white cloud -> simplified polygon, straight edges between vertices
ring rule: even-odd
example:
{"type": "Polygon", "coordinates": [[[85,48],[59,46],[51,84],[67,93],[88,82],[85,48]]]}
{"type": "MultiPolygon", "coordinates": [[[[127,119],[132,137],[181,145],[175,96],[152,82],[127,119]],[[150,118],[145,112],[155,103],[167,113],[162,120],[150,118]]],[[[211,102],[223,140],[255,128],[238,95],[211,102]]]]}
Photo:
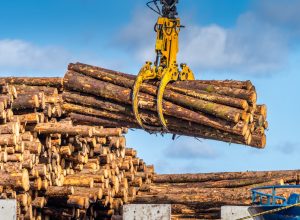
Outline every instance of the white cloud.
{"type": "Polygon", "coordinates": [[[154,31],[154,25],[157,19],[156,15],[152,12],[148,10],[137,8],[134,13],[131,22],[122,29],[116,40],[117,40],[118,46],[125,48],[129,53],[133,54],[135,59],[141,62],[144,62],[148,60],[153,60],[155,57],[154,47],[155,43],[156,34],[154,31]]]}
{"type": "Polygon", "coordinates": [[[184,37],[181,44],[179,60],[185,60],[189,63],[194,65],[219,67],[224,65],[223,63],[233,62],[230,61],[231,57],[227,57],[225,49],[228,36],[226,30],[220,27],[215,25],[205,27],[193,26],[189,27],[187,33],[184,37]]]}
{"type": "Polygon", "coordinates": [[[178,139],[173,141],[166,149],[165,152],[165,156],[170,158],[183,159],[196,159],[200,158],[207,159],[213,159],[217,157],[218,157],[218,153],[215,150],[215,149],[205,143],[193,138],[187,137],[179,137],[178,139]]]}
{"type": "Polygon", "coordinates": [[[122,59],[117,60],[104,54],[96,54],[95,51],[81,51],[76,53],[72,53],[62,47],[48,45],[46,46],[41,46],[19,39],[0,39],[0,72],[1,76],[41,76],[63,76],[70,62],[82,62],[114,69],[122,69],[121,67],[125,65],[122,59]]]}
{"type": "Polygon", "coordinates": [[[2,39],[0,42],[0,64],[1,72],[6,71],[13,73],[29,71],[44,71],[49,72],[59,70],[65,70],[70,59],[70,54],[64,49],[59,47],[49,46],[43,47],[32,44],[32,43],[17,39],[2,39]]]}
{"type": "MultiPolygon", "coordinates": [[[[195,71],[230,71],[250,74],[270,74],[279,69],[285,64],[288,51],[287,37],[284,32],[268,23],[260,20],[256,13],[248,12],[241,15],[237,21],[235,26],[231,28],[225,28],[214,24],[203,26],[195,24],[187,24],[187,28],[183,29],[180,36],[180,48],[178,61],[189,64],[195,71]]],[[[138,62],[142,62],[154,59],[154,53],[155,37],[153,29],[153,24],[156,20],[155,16],[151,15],[143,10],[137,10],[133,17],[132,21],[121,31],[120,36],[119,43],[125,46],[134,57],[138,62]]]]}
{"type": "Polygon", "coordinates": [[[250,13],[241,15],[235,27],[230,29],[226,29],[216,25],[212,25],[205,27],[195,26],[191,27],[186,35],[183,35],[182,46],[182,52],[179,57],[182,59],[186,59],[190,64],[196,68],[215,70],[241,71],[245,73],[267,73],[279,69],[284,62],[287,51],[285,41],[285,37],[275,28],[258,20],[254,14],[250,13]]]}

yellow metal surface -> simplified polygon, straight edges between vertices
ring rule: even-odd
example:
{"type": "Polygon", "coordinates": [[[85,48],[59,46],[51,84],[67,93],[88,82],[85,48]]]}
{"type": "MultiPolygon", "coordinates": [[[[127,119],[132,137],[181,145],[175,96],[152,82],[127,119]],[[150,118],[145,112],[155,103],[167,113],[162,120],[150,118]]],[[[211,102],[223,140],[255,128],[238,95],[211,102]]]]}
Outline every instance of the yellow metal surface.
{"type": "Polygon", "coordinates": [[[132,102],[133,112],[137,121],[137,122],[144,130],[146,127],[143,123],[138,111],[138,100],[139,102],[138,96],[140,88],[144,80],[155,79],[157,74],[156,75],[156,71],[153,70],[151,66],[151,62],[147,62],[142,68],[139,73],[135,81],[135,82],[132,93],[132,102]]]}
{"type": "Polygon", "coordinates": [[[161,80],[158,90],[157,97],[157,111],[161,125],[162,125],[165,131],[168,131],[167,124],[163,114],[163,99],[164,91],[168,83],[172,80],[177,80],[178,78],[178,70],[177,66],[173,64],[174,65],[172,65],[164,70],[162,79],[161,80]]]}
{"type": "Polygon", "coordinates": [[[157,59],[153,66],[148,60],[146,63],[141,69],[137,77],[133,88],[132,95],[132,105],[134,114],[136,119],[138,123],[143,129],[148,130],[152,130],[155,128],[144,125],[141,118],[139,114],[138,96],[141,85],[145,80],[160,79],[160,84],[158,89],[157,98],[157,110],[159,119],[163,129],[162,130],[168,131],[167,123],[164,117],[163,110],[163,98],[164,92],[166,87],[170,81],[185,80],[194,80],[194,74],[187,65],[181,63],[181,70],[179,70],[177,62],[177,55],[179,48],[178,38],[181,26],[180,23],[180,19],[178,18],[171,19],[166,17],[159,17],[155,26],[155,30],[157,33],[155,49],[157,55],[157,59]]]}
{"type": "Polygon", "coordinates": [[[177,59],[178,47],[178,37],[180,30],[180,20],[179,18],[175,19],[171,19],[163,17],[159,17],[155,29],[157,33],[156,42],[156,47],[160,51],[156,51],[156,52],[160,52],[162,56],[162,64],[160,65],[165,65],[166,68],[173,64],[176,64],[177,59]]]}

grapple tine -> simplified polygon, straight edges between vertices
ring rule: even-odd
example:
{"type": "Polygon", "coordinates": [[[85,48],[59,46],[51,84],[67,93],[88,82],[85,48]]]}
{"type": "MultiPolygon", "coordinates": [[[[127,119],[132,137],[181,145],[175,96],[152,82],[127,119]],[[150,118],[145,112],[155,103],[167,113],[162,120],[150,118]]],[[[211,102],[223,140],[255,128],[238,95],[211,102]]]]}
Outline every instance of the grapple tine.
{"type": "Polygon", "coordinates": [[[157,111],[160,122],[163,127],[165,131],[168,131],[168,129],[166,121],[164,117],[163,110],[163,97],[165,89],[168,83],[172,80],[173,80],[173,72],[171,71],[167,71],[171,69],[167,69],[160,82],[159,89],[158,87],[157,100],[157,111]]]}
{"type": "Polygon", "coordinates": [[[135,83],[132,92],[132,107],[135,118],[138,124],[144,129],[144,125],[139,114],[138,100],[138,96],[140,88],[144,79],[144,74],[142,71],[137,77],[135,81],[135,83]]]}
{"type": "Polygon", "coordinates": [[[156,78],[156,74],[154,70],[152,69],[151,68],[151,63],[149,62],[148,61],[140,71],[135,81],[132,92],[132,107],[135,118],[137,122],[141,127],[141,128],[150,132],[152,131],[156,132],[161,131],[161,128],[159,127],[150,126],[143,124],[142,120],[139,113],[138,99],[138,95],[140,90],[141,84],[142,86],[143,81],[156,78]]]}

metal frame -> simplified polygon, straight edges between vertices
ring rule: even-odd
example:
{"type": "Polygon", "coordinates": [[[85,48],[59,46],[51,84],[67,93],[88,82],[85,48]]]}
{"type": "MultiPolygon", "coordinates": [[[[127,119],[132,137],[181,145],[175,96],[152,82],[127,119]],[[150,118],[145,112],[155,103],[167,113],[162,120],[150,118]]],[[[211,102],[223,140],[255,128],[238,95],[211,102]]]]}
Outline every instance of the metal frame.
{"type": "Polygon", "coordinates": [[[287,199],[283,197],[279,196],[276,195],[276,189],[300,188],[300,185],[275,185],[273,186],[269,186],[259,187],[251,189],[252,195],[252,203],[257,203],[257,198],[259,198],[259,203],[262,205],[276,205],[277,200],[281,200],[282,202],[281,206],[282,205],[283,206],[287,205],[287,199]],[[258,190],[265,190],[267,189],[272,189],[272,194],[261,192],[258,190]],[[265,203],[263,202],[263,198],[265,197],[267,198],[267,202],[265,203]]]}

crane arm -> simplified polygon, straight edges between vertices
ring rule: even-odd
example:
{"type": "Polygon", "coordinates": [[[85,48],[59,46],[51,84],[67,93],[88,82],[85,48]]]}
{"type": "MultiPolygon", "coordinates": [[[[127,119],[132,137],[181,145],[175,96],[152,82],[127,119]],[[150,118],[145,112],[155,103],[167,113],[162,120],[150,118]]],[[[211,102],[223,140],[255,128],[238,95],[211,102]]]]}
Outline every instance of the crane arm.
{"type": "Polygon", "coordinates": [[[141,69],[136,79],[132,93],[132,106],[135,117],[139,125],[146,130],[152,130],[168,131],[167,124],[163,114],[163,96],[165,88],[170,81],[185,80],[194,80],[193,72],[190,69],[186,64],[181,64],[181,69],[179,69],[177,62],[177,54],[179,50],[179,33],[181,28],[180,19],[176,17],[178,14],[176,5],[179,0],[153,0],[147,3],[147,6],[160,15],[155,25],[156,37],[156,46],[155,44],[156,59],[153,66],[148,60],[146,63],[141,69]],[[139,91],[143,81],[155,79],[160,80],[157,96],[157,113],[162,127],[158,128],[151,128],[143,123],[138,110],[139,106],[138,97],[139,91]],[[156,9],[150,6],[152,2],[156,7],[156,9]],[[161,7],[160,9],[157,3],[159,1],[160,1],[161,7]]]}

